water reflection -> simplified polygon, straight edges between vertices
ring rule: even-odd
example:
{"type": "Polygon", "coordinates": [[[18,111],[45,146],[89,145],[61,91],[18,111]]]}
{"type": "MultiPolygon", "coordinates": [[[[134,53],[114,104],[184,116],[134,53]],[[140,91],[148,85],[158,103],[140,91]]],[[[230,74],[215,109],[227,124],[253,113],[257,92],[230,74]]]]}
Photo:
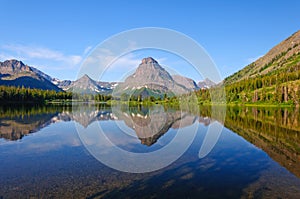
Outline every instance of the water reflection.
{"type": "MultiPolygon", "coordinates": [[[[151,146],[159,140],[170,128],[175,129],[186,127],[198,122],[208,126],[214,119],[210,118],[211,112],[211,107],[200,107],[199,111],[196,116],[195,111],[189,110],[189,112],[170,108],[166,112],[167,107],[159,106],[146,107],[140,106],[135,107],[121,106],[112,107],[103,105],[99,106],[85,105],[72,106],[38,106],[28,107],[24,106],[20,107],[0,107],[1,112],[0,117],[0,137],[9,140],[15,140],[22,139],[24,135],[36,132],[52,123],[71,121],[74,121],[80,124],[85,128],[97,121],[114,120],[124,121],[127,127],[132,128],[143,145],[151,146]]],[[[225,126],[240,135],[253,144],[267,152],[270,157],[300,177],[300,118],[299,109],[278,108],[228,107],[226,114],[225,126]]]]}
{"type": "Polygon", "coordinates": [[[134,130],[137,136],[141,141],[141,143],[145,145],[150,146],[157,142],[157,140],[167,132],[168,132],[170,128],[177,129],[192,125],[196,122],[198,116],[194,116],[186,112],[174,109],[173,110],[165,111],[163,106],[157,105],[148,108],[144,107],[114,107],[113,110],[114,113],[119,120],[123,120],[127,126],[134,130]]]}
{"type": "Polygon", "coordinates": [[[32,106],[13,106],[15,107],[5,106],[6,107],[0,106],[0,137],[9,140],[15,140],[22,139],[26,135],[36,132],[45,127],[53,122],[52,119],[56,116],[63,111],[62,107],[32,106]]]}
{"type": "MultiPolygon", "coordinates": [[[[148,107],[132,107],[120,106],[112,107],[101,105],[97,106],[79,105],[74,107],[64,106],[34,107],[0,107],[0,134],[1,138],[0,143],[1,150],[0,157],[1,162],[0,171],[0,196],[11,198],[50,197],[89,197],[94,198],[101,197],[108,198],[125,197],[138,198],[161,197],[196,198],[200,197],[223,198],[247,198],[266,197],[299,198],[300,194],[299,172],[300,168],[299,153],[300,133],[299,120],[299,110],[295,109],[232,107],[227,108],[225,125],[228,129],[224,129],[217,145],[207,157],[199,159],[197,155],[210,124],[219,119],[211,117],[211,107],[203,107],[186,110],[160,106],[148,107]],[[75,122],[83,129],[88,129],[99,124],[104,124],[110,131],[110,138],[125,149],[136,150],[157,149],[160,145],[164,145],[173,139],[172,134],[177,130],[187,128],[196,124],[201,124],[194,142],[186,153],[178,161],[166,168],[158,171],[146,174],[131,174],[115,171],[106,167],[91,157],[81,144],[74,127],[75,122]],[[113,124],[123,124],[126,128],[131,129],[134,135],[121,135],[117,129],[113,128],[113,124]],[[127,136],[130,143],[125,140],[122,136],[127,136]],[[34,136],[25,136],[33,133],[34,136]]],[[[220,112],[220,118],[224,116],[224,112],[220,112]]]]}
{"type": "Polygon", "coordinates": [[[12,107],[8,108],[0,107],[2,115],[0,117],[0,138],[4,138],[8,140],[15,140],[22,139],[24,135],[36,132],[41,129],[52,123],[74,121],[86,128],[96,121],[115,120],[119,120],[124,121],[127,126],[133,130],[144,145],[150,146],[157,142],[159,138],[167,132],[170,128],[177,129],[192,125],[196,122],[202,123],[206,125],[210,125],[211,119],[206,116],[200,116],[191,114],[191,113],[175,109],[170,109],[166,112],[164,107],[159,105],[148,107],[136,106],[138,107],[117,106],[113,107],[101,105],[103,106],[85,105],[71,106],[30,107],[14,108],[12,107]]]}
{"type": "Polygon", "coordinates": [[[290,109],[286,108],[282,109],[278,108],[251,108],[247,107],[243,108],[236,108],[229,108],[227,112],[225,126],[256,146],[264,150],[270,157],[295,174],[300,178],[300,127],[299,122],[300,120],[299,109],[290,109]]]}

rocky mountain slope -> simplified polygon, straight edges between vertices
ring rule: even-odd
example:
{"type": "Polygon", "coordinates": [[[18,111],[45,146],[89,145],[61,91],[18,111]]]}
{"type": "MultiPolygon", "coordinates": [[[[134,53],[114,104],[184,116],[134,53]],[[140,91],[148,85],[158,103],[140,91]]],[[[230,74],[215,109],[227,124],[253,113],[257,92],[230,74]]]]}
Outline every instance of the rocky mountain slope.
{"type": "Polygon", "coordinates": [[[69,91],[73,90],[76,92],[85,93],[89,93],[96,94],[94,93],[108,94],[112,92],[112,89],[118,84],[115,82],[101,82],[93,80],[86,75],[75,81],[67,80],[60,80],[56,78],[52,78],[52,77],[33,67],[26,65],[21,61],[16,60],[12,59],[13,60],[7,60],[3,62],[0,62],[0,85],[15,86],[34,88],[45,90],[65,91],[69,91]]]}
{"type": "Polygon", "coordinates": [[[109,83],[111,82],[102,82],[96,81],[92,79],[87,75],[82,76],[82,77],[75,81],[63,80],[65,81],[59,81],[57,84],[59,87],[66,91],[70,91],[78,93],[93,94],[99,93],[102,94],[108,94],[112,93],[113,88],[118,84],[115,82],[109,83]]]}
{"type": "Polygon", "coordinates": [[[156,60],[151,57],[142,59],[141,63],[136,70],[135,73],[126,78],[124,82],[119,84],[116,88],[114,92],[116,96],[122,93],[126,93],[130,95],[142,95],[143,97],[152,96],[158,97],[159,96],[163,96],[165,93],[169,95],[173,95],[187,93],[193,90],[198,87],[193,80],[183,77],[175,76],[175,80],[163,67],[162,68],[156,60]]]}
{"type": "Polygon", "coordinates": [[[62,90],[55,85],[49,80],[51,77],[43,73],[37,69],[24,64],[23,62],[17,60],[11,59],[13,60],[9,60],[2,62],[0,62],[0,85],[15,86],[21,86],[46,90],[51,90],[60,91],[62,90]]]}
{"type": "Polygon", "coordinates": [[[182,85],[188,89],[191,90],[198,90],[199,88],[196,82],[192,79],[179,75],[172,75],[173,80],[178,84],[182,85]]]}

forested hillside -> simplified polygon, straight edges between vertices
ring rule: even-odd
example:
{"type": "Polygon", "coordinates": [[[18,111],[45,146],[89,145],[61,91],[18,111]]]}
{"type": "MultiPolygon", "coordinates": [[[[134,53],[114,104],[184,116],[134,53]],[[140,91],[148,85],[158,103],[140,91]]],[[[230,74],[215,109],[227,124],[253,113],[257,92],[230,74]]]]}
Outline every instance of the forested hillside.
{"type": "Polygon", "coordinates": [[[49,90],[33,89],[23,87],[5,86],[0,86],[0,103],[4,103],[19,102],[19,103],[26,102],[43,103],[47,100],[55,100],[72,99],[72,93],[68,92],[58,92],[53,90],[49,90]]]}
{"type": "Polygon", "coordinates": [[[270,50],[267,54],[224,80],[224,84],[226,88],[227,102],[256,103],[288,104],[299,106],[300,94],[300,30],[270,50]]]}

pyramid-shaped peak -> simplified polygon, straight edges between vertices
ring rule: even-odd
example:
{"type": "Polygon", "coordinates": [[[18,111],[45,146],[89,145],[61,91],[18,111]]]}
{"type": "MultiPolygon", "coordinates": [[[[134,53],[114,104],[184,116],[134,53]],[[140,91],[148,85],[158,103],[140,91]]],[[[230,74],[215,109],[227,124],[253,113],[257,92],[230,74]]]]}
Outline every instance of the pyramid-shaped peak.
{"type": "Polygon", "coordinates": [[[85,74],[78,79],[75,81],[82,82],[89,82],[94,81],[94,80],[90,78],[87,74],[85,74]]]}
{"type": "Polygon", "coordinates": [[[148,58],[143,58],[142,60],[142,64],[154,63],[158,64],[158,63],[155,59],[151,57],[146,57],[148,58]]]}
{"type": "Polygon", "coordinates": [[[85,74],[79,79],[92,79],[86,74],[85,74]]]}

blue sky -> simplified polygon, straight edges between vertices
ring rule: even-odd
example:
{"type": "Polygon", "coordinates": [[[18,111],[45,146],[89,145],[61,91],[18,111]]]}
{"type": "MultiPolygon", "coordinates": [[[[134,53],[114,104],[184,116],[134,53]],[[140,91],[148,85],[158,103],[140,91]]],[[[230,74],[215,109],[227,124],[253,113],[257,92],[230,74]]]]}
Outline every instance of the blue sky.
{"type": "MultiPolygon", "coordinates": [[[[52,76],[62,79],[75,79],[82,61],[88,54],[95,47],[101,42],[111,36],[120,32],[135,28],[150,27],[159,27],[172,29],[184,33],[202,45],[212,58],[219,69],[223,78],[230,75],[265,53],[272,47],[293,33],[300,29],[299,11],[300,1],[253,0],[249,1],[230,0],[226,1],[175,1],[142,1],[138,0],[124,1],[93,1],[89,0],[83,1],[37,1],[29,0],[25,1],[1,0],[0,25],[0,61],[12,58],[20,59],[25,63],[36,67],[52,76]]],[[[174,60],[174,56],[169,56],[165,53],[153,53],[155,58],[162,61],[164,65],[168,66],[189,77],[199,80],[192,70],[182,70],[183,64],[175,64],[179,60],[174,60]]],[[[123,70],[115,73],[110,77],[106,75],[105,80],[117,81],[128,70],[125,66],[123,70]]],[[[143,53],[139,53],[128,56],[129,63],[134,65],[143,53]]]]}

